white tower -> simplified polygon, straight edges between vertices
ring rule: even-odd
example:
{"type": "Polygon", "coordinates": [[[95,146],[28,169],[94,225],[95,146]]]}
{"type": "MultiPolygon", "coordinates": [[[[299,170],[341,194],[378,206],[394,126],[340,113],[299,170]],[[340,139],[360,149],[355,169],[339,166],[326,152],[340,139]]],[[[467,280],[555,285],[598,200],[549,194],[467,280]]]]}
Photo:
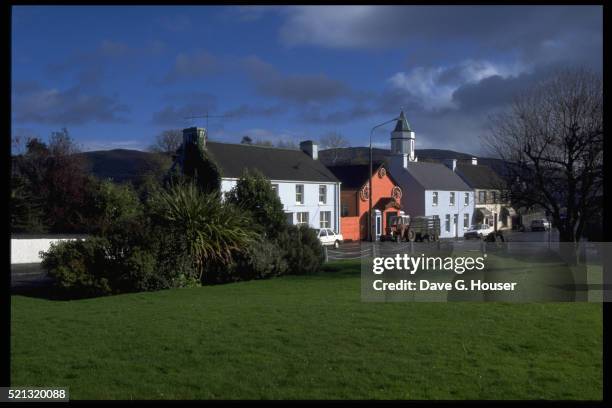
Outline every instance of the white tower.
{"type": "Polygon", "coordinates": [[[391,149],[392,161],[401,160],[402,167],[407,167],[407,162],[416,162],[417,158],[415,154],[415,134],[411,129],[406,119],[404,112],[402,111],[397,121],[395,128],[391,134],[391,149]]]}

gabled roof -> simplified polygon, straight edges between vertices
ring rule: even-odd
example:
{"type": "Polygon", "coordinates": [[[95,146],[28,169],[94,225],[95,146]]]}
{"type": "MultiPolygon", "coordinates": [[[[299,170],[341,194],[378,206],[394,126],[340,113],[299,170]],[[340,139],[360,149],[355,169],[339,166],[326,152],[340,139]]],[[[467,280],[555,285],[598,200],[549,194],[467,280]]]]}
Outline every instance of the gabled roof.
{"type": "MultiPolygon", "coordinates": [[[[369,168],[369,164],[358,164],[354,165],[348,165],[328,166],[328,168],[342,183],[342,190],[353,189],[360,189],[368,180],[369,168]]],[[[372,174],[376,174],[379,168],[384,165],[384,162],[373,162],[373,170],[372,174]]],[[[392,178],[388,171],[387,175],[392,178]]]]}
{"type": "Polygon", "coordinates": [[[479,165],[465,164],[457,164],[456,168],[456,172],[470,187],[478,189],[500,189],[503,185],[503,181],[493,169],[485,165],[479,165]]]}
{"type": "Polygon", "coordinates": [[[403,111],[401,111],[400,116],[397,121],[396,124],[394,131],[397,132],[407,131],[410,132],[411,130],[410,126],[408,122],[403,111]]]}
{"type": "Polygon", "coordinates": [[[222,177],[239,178],[245,168],[250,170],[257,169],[266,177],[272,180],[330,182],[338,182],[337,178],[318,160],[313,160],[307,154],[300,150],[277,148],[264,146],[213,142],[206,141],[206,149],[220,168],[222,177]]]}
{"type": "Polygon", "coordinates": [[[423,188],[427,190],[460,191],[464,191],[473,190],[461,178],[450,169],[441,163],[425,162],[409,162],[406,169],[423,188]]]}

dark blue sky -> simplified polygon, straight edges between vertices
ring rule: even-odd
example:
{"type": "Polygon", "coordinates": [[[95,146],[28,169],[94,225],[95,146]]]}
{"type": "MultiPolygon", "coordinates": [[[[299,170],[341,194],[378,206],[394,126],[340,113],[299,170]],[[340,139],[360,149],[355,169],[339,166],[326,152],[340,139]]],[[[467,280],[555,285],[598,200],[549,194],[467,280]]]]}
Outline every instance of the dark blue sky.
{"type": "MultiPolygon", "coordinates": [[[[366,145],[371,127],[397,115],[402,106],[417,135],[417,148],[451,149],[481,155],[480,136],[487,131],[487,117],[506,108],[516,92],[527,89],[563,67],[583,66],[600,73],[602,69],[602,8],[598,6],[473,6],[297,7],[53,6],[22,6],[13,8],[12,69],[12,123],[14,136],[38,136],[46,139],[51,132],[65,126],[85,150],[121,148],[146,149],[161,130],[195,125],[205,126],[205,120],[184,120],[186,116],[208,113],[230,117],[209,120],[210,138],[237,143],[244,135],[271,141],[317,139],[331,131],[342,133],[353,146],[366,145]]],[[[376,144],[388,145],[388,129],[377,133],[376,144]]]]}

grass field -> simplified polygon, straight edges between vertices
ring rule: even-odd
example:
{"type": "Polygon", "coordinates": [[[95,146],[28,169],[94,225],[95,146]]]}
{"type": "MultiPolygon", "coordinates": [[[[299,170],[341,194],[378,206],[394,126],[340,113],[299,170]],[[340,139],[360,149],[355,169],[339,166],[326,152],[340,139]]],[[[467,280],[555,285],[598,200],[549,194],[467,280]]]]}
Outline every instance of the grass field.
{"type": "Polygon", "coordinates": [[[361,303],[359,263],[332,263],[323,274],[304,277],[287,277],[191,289],[182,289],[72,301],[55,301],[19,296],[12,297],[12,386],[68,386],[72,399],[194,399],[278,399],[602,399],[602,306],[594,303],[361,303]]]}

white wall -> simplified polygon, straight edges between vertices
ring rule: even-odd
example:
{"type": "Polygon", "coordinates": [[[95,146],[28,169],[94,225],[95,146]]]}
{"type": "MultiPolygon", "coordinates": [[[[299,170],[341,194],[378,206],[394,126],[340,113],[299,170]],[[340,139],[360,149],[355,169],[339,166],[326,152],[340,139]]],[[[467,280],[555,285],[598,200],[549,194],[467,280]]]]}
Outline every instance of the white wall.
{"type": "MultiPolygon", "coordinates": [[[[309,223],[312,228],[320,228],[320,213],[323,211],[330,211],[331,215],[330,224],[330,228],[339,233],[339,185],[335,183],[282,181],[272,180],[271,183],[278,185],[278,191],[281,202],[286,213],[292,213],[294,225],[297,221],[296,212],[309,212],[309,223]],[[304,184],[304,204],[297,204],[295,198],[296,198],[295,189],[296,184],[304,184]],[[327,198],[325,204],[319,204],[319,185],[327,185],[327,198]]],[[[223,178],[221,184],[221,190],[224,194],[236,185],[237,179],[223,178]]]]}
{"type": "Polygon", "coordinates": [[[438,215],[440,220],[441,234],[441,238],[451,238],[456,236],[462,237],[466,227],[470,226],[472,221],[472,217],[474,210],[474,195],[473,191],[455,191],[455,206],[450,206],[450,191],[432,190],[425,190],[425,216],[438,215]],[[446,215],[450,214],[450,232],[446,232],[446,215]],[[438,204],[433,206],[433,192],[438,191],[438,204]],[[454,214],[458,214],[458,221],[457,232],[455,231],[454,218],[454,214]],[[464,225],[464,214],[468,214],[468,225],[464,225]],[[465,192],[469,195],[467,207],[465,204],[465,192]]]}
{"type": "Polygon", "coordinates": [[[39,263],[43,260],[40,256],[40,251],[45,251],[49,250],[51,243],[54,243],[62,241],[70,241],[82,238],[85,236],[65,237],[60,238],[49,236],[50,237],[30,238],[11,238],[11,264],[39,263]]]}

